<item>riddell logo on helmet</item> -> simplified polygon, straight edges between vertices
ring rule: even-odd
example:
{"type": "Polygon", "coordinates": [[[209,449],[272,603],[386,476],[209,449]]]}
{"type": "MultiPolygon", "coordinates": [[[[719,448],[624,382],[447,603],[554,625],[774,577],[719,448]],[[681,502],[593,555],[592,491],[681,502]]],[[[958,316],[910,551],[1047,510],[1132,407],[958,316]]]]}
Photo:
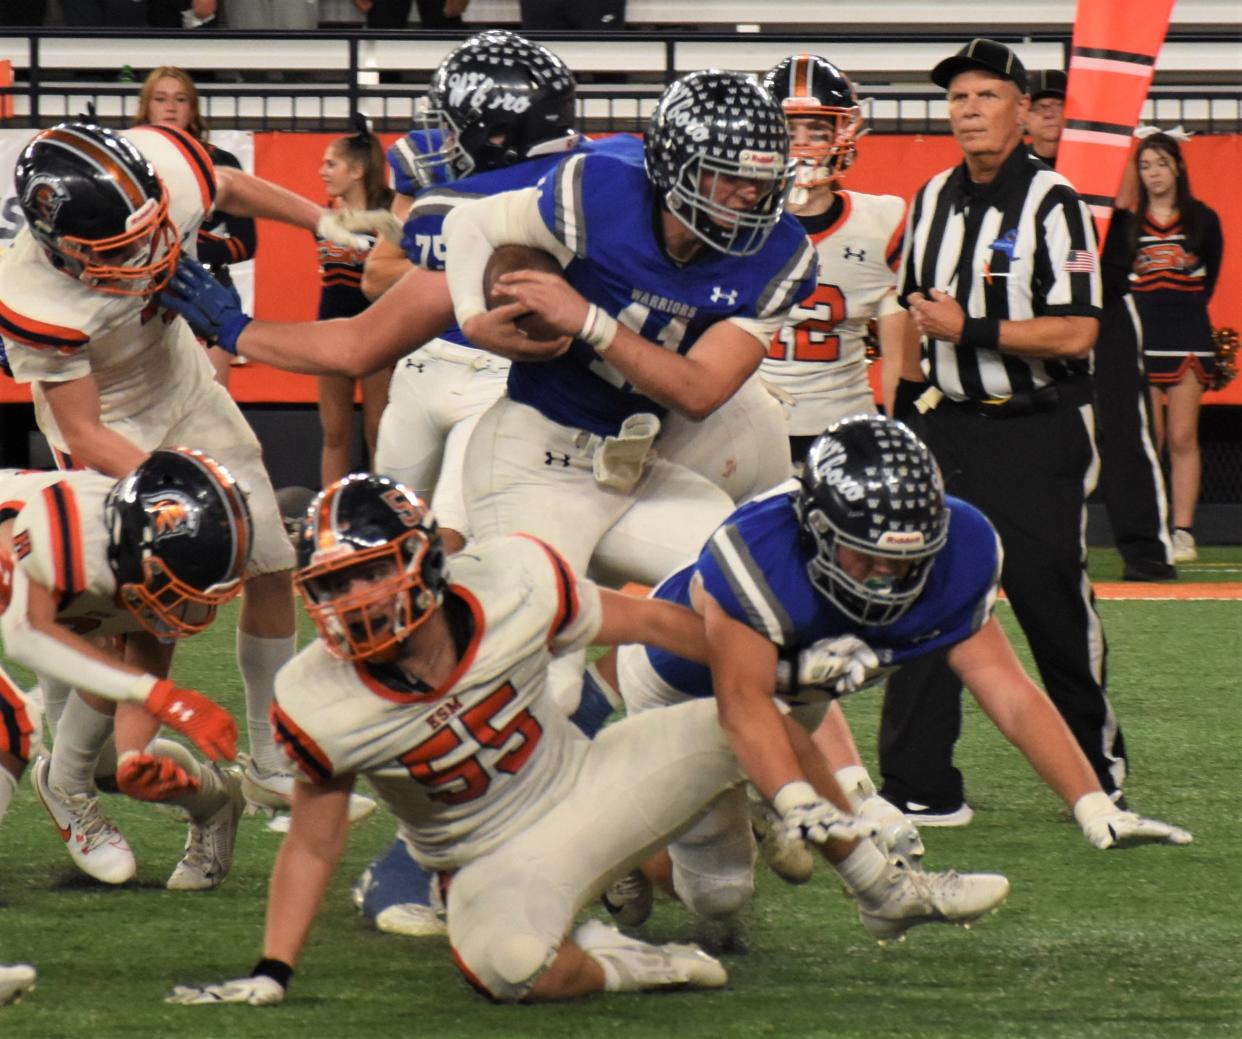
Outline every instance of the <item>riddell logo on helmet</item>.
{"type": "Polygon", "coordinates": [[[922,547],[925,543],[925,538],[921,532],[909,531],[902,532],[894,531],[887,531],[878,539],[877,544],[879,548],[915,548],[922,547]]]}
{"type": "Polygon", "coordinates": [[[497,91],[498,84],[492,77],[476,72],[460,72],[448,76],[448,99],[451,107],[456,108],[468,107],[474,109],[502,110],[519,114],[529,110],[531,103],[530,98],[507,91],[497,91]]]}

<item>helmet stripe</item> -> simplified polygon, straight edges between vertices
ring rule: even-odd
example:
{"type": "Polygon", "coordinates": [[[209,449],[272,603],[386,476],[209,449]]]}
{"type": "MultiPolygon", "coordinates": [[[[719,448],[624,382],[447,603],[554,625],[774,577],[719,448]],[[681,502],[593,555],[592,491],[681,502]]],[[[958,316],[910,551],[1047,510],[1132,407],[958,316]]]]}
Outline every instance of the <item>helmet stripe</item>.
{"type": "Polygon", "coordinates": [[[809,54],[803,54],[798,56],[791,68],[791,77],[793,81],[790,91],[790,97],[813,97],[811,86],[813,75],[813,67],[809,54]]]}
{"type": "Polygon", "coordinates": [[[57,609],[63,611],[85,586],[82,564],[82,536],[76,497],[70,487],[62,481],[52,484],[43,490],[43,495],[51,536],[51,546],[53,561],[53,590],[59,595],[57,609]]]}
{"type": "Polygon", "coordinates": [[[91,138],[68,127],[61,126],[48,130],[36,137],[36,142],[41,141],[77,154],[92,164],[114,184],[118,193],[128,202],[131,212],[135,211],[147,202],[148,196],[145,189],[135,176],[104,148],[91,138]]]}
{"type": "Polygon", "coordinates": [[[207,152],[199,141],[187,133],[173,127],[152,125],[142,128],[157,132],[166,137],[177,149],[189,166],[199,188],[203,209],[208,212],[212,207],[216,196],[217,185],[214,167],[207,152]]]}

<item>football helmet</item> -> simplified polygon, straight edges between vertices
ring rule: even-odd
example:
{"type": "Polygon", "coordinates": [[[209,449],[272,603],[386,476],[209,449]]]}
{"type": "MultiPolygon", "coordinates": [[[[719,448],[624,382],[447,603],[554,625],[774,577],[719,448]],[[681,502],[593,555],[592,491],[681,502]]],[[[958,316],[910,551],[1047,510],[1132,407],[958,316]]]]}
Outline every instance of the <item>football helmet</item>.
{"type": "Polygon", "coordinates": [[[62,123],[37,134],[19,156],[15,169],[16,193],[31,232],[55,267],[99,292],[125,296],[149,296],[161,290],[170,280],[180,253],[179,235],[170,218],[168,191],[154,169],[133,144],[111,131],[89,123],[62,123]]]}
{"type": "Polygon", "coordinates": [[[201,631],[211,623],[219,606],[236,596],[252,547],[252,523],[248,505],[232,474],[226,468],[195,449],[173,448],[156,450],[130,474],[117,482],[105,499],[104,516],[108,531],[108,560],[118,586],[118,596],[144,629],[163,639],[179,638],[201,631]]]}
{"type": "Polygon", "coordinates": [[[804,134],[791,127],[791,153],[798,162],[797,186],[806,187],[836,180],[853,164],[856,154],[856,143],[863,124],[859,103],[852,83],[835,65],[818,55],[801,54],[785,59],[764,75],[762,82],[770,94],[780,102],[787,120],[804,119],[815,121],[824,127],[804,134]]]}
{"type": "Polygon", "coordinates": [[[310,505],[298,546],[299,568],[293,580],[329,652],[343,660],[387,659],[396,645],[429,619],[442,600],[447,581],[446,558],[436,524],[425,503],[403,485],[385,476],[354,473],[324,489],[310,505]]]}
{"type": "Polygon", "coordinates": [[[810,579],[820,593],[846,615],[864,625],[892,624],[910,608],[923,590],[935,557],[947,540],[950,513],[946,507],[942,475],[928,448],[905,426],[882,416],[858,415],[838,422],[816,438],[808,452],[795,502],[810,579]],[[910,563],[901,574],[857,580],[843,569],[837,550],[842,546],[867,555],[910,563]]]}
{"type": "Polygon", "coordinates": [[[448,55],[434,72],[421,112],[414,120],[415,131],[421,131],[420,149],[412,148],[410,157],[416,177],[426,186],[509,165],[537,155],[567,150],[579,139],[574,127],[576,80],[566,64],[545,47],[506,30],[488,30],[472,36],[448,55]]]}
{"type": "Polygon", "coordinates": [[[710,69],[688,74],[674,81],[660,97],[644,139],[645,167],[650,180],[666,208],[703,242],[728,255],[747,256],[759,251],[782,215],[795,162],[789,157],[789,138],[781,108],[751,75],[710,69]],[[761,195],[749,209],[735,210],[715,200],[721,177],[752,179],[761,182],[761,195]]]}

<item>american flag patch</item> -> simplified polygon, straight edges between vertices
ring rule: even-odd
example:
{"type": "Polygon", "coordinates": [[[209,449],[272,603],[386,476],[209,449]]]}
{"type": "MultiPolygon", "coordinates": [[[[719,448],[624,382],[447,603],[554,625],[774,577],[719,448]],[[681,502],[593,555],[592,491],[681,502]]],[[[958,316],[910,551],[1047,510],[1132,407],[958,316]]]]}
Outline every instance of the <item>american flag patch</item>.
{"type": "Polygon", "coordinates": [[[1086,250],[1070,250],[1062,269],[1067,272],[1074,272],[1089,273],[1094,272],[1097,268],[1096,256],[1093,252],[1086,250]]]}

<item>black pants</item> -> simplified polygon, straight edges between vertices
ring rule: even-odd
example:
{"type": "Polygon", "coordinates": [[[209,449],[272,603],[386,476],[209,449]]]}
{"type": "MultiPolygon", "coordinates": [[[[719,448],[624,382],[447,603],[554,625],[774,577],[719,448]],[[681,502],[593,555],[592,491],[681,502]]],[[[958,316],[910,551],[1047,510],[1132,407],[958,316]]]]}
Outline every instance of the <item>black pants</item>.
{"type": "Polygon", "coordinates": [[[0,5],[0,25],[11,26],[42,26],[46,18],[47,8],[47,0],[4,0],[0,5]]]}
{"type": "MultiPolygon", "coordinates": [[[[366,27],[374,29],[403,29],[408,26],[413,0],[375,0],[366,17],[366,27]]],[[[463,27],[462,16],[448,18],[443,14],[444,0],[418,0],[419,21],[423,29],[454,29],[463,27]]]]}
{"type": "Polygon", "coordinates": [[[134,26],[145,27],[147,23],[145,0],[63,0],[64,23],[68,27],[127,27],[134,26]]]}
{"type": "Polygon", "coordinates": [[[523,30],[618,30],[625,27],[625,0],[520,0],[521,26],[523,30]]]}
{"type": "Polygon", "coordinates": [[[1130,295],[1108,301],[1095,350],[1095,396],[1101,469],[1100,487],[1118,550],[1128,563],[1172,564],[1172,546],[1169,538],[1167,492],[1153,433],[1150,396],[1141,347],[1141,325],[1130,295]]]}
{"type": "MultiPolygon", "coordinates": [[[[1081,404],[1072,399],[1047,412],[1012,418],[986,418],[972,407],[946,402],[914,423],[943,468],[948,492],[978,506],[997,528],[1004,551],[1002,584],[1030,646],[1045,687],[1107,792],[1119,789],[1125,775],[1124,743],[1105,692],[1106,644],[1087,579],[1083,521],[1087,477],[1093,454],[1091,429],[1079,409],[1084,407],[1090,420],[1089,387],[1081,386],[1081,404]]],[[[882,714],[879,754],[885,794],[896,800],[916,801],[937,808],[954,808],[964,800],[963,779],[951,760],[961,724],[961,684],[939,653],[901,669],[890,678],[882,714]]]]}

